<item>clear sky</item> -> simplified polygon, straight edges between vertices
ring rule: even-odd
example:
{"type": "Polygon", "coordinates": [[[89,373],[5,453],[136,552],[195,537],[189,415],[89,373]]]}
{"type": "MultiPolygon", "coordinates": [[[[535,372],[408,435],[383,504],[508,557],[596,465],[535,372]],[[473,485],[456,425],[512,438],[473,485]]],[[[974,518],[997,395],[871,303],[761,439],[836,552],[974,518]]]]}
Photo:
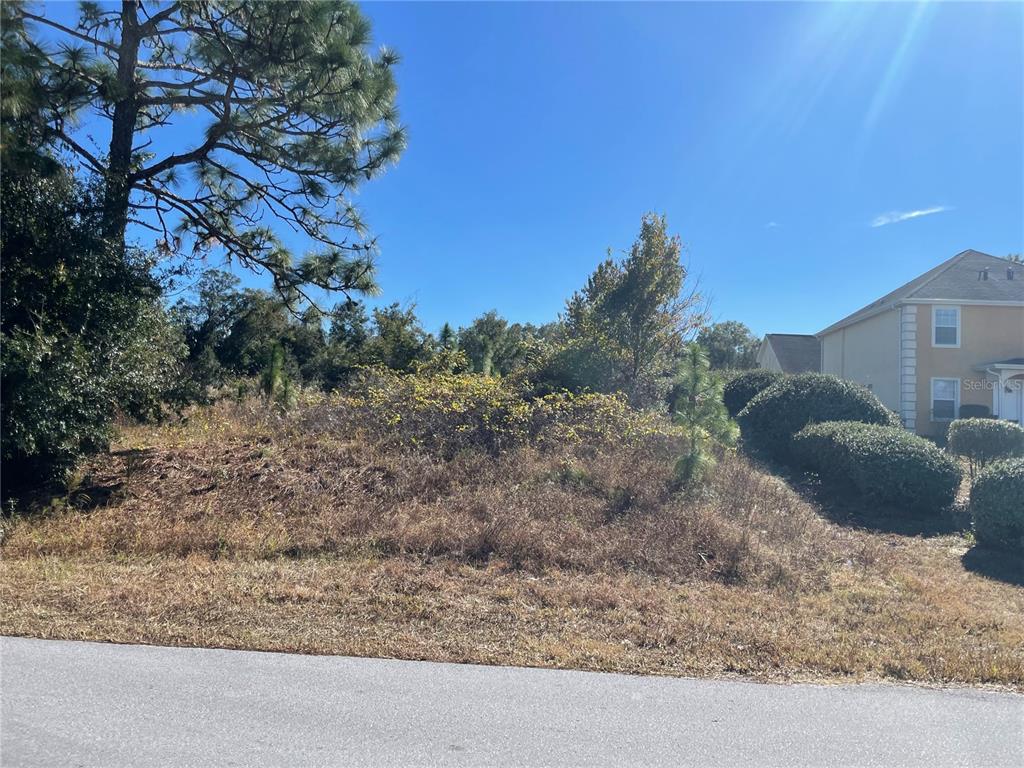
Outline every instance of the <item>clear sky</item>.
{"type": "Polygon", "coordinates": [[[431,331],[447,320],[459,326],[492,307],[514,321],[550,321],[610,248],[628,249],[645,211],[663,212],[688,246],[688,262],[712,300],[714,318],[743,320],[756,332],[814,332],[966,247],[1000,255],[1024,250],[1024,8],[1021,4],[930,4],[747,3],[601,4],[367,3],[362,6],[374,23],[374,39],[398,50],[399,109],[409,132],[409,147],[397,166],[362,189],[358,199],[372,230],[380,235],[382,301],[413,301],[431,331]]]}

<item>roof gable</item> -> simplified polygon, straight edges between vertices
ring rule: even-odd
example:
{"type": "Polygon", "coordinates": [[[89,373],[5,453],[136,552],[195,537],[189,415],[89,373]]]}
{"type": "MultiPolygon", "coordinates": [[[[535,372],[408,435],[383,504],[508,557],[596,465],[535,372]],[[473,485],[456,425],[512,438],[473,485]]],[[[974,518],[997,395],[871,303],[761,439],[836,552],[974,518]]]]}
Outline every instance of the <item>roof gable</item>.
{"type": "Polygon", "coordinates": [[[1024,302],[1024,266],[1010,262],[1006,259],[972,250],[965,250],[884,296],[817,333],[819,337],[845,327],[898,304],[912,299],[984,302],[1024,302]],[[1008,279],[1007,268],[1014,268],[1014,279],[1008,279]],[[982,271],[988,269],[988,279],[982,279],[982,271]]]}
{"type": "Polygon", "coordinates": [[[771,347],[782,370],[787,373],[797,373],[809,371],[816,372],[820,370],[820,341],[816,336],[800,334],[767,334],[764,342],[771,347]]]}

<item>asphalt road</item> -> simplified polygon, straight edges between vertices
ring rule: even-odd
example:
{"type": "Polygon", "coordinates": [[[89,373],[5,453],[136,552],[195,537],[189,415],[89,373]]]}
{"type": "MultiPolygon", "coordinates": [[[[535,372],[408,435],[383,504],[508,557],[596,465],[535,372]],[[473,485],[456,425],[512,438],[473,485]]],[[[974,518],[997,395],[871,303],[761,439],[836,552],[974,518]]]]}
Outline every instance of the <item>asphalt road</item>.
{"type": "Polygon", "coordinates": [[[969,690],[929,690],[909,687],[780,685],[365,659],[1,638],[0,647],[0,761],[4,766],[372,765],[505,765],[898,766],[1024,766],[1024,696],[969,690]]]}

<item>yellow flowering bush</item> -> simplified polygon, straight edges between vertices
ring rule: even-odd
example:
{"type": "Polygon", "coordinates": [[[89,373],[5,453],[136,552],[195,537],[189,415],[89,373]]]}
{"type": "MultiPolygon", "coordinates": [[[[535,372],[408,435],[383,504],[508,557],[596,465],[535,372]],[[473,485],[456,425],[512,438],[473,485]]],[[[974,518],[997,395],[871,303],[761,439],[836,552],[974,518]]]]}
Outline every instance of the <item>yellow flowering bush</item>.
{"type": "Polygon", "coordinates": [[[682,435],[664,416],[632,409],[621,395],[558,392],[539,397],[531,396],[527,385],[475,374],[440,373],[403,375],[387,370],[366,370],[348,391],[306,406],[301,417],[311,427],[364,435],[368,438],[451,456],[464,450],[482,449],[495,454],[529,443],[548,449],[566,445],[651,447],[673,450],[682,435]]]}

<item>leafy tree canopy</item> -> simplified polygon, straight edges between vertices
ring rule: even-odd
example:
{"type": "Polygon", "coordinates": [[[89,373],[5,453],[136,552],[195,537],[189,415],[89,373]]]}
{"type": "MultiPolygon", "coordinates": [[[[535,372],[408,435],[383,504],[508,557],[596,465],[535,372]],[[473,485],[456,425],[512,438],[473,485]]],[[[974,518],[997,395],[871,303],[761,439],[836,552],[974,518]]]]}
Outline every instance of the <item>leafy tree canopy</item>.
{"type": "Polygon", "coordinates": [[[757,353],[760,341],[745,324],[737,321],[725,321],[702,328],[696,340],[704,350],[713,369],[749,369],[755,367],[757,353]]]}

